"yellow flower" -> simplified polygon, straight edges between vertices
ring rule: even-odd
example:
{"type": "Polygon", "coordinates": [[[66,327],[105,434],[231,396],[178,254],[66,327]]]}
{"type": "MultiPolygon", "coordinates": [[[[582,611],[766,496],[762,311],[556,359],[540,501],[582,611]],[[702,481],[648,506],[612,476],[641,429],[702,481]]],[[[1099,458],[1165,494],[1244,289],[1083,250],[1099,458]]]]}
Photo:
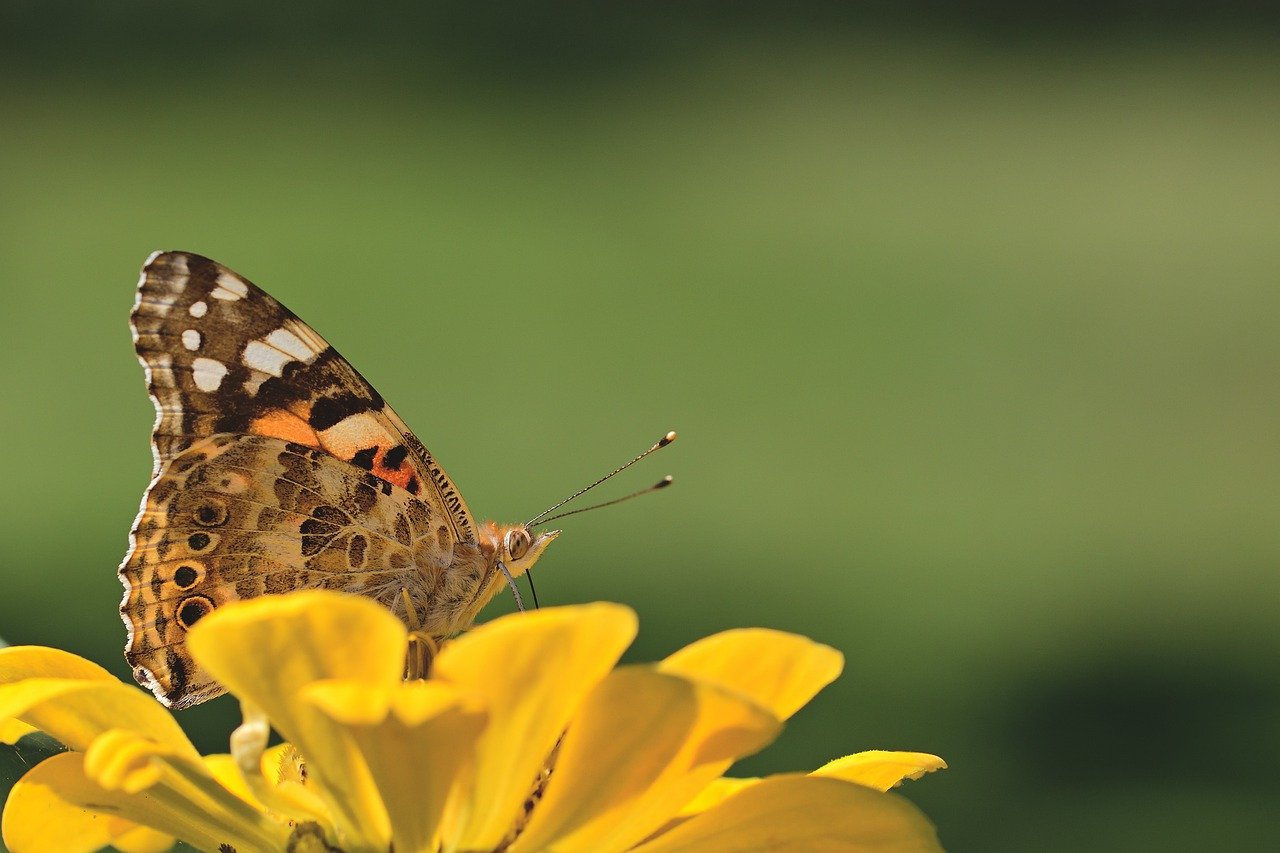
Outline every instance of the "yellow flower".
{"type": "Polygon", "coordinates": [[[917,753],[867,752],[837,760],[813,773],[746,779],[721,778],[732,762],[770,743],[786,719],[840,673],[840,653],[796,635],[761,629],[733,630],[701,640],[654,665],[614,667],[637,631],[634,612],[613,603],[548,609],[496,619],[448,644],[436,657],[428,680],[405,682],[401,676],[408,640],[405,626],[372,600],[326,592],[303,592],[227,606],[202,620],[188,635],[188,647],[203,666],[241,700],[245,721],[232,736],[231,754],[200,757],[167,711],[142,692],[68,652],[32,647],[0,649],[0,721],[18,720],[60,739],[71,750],[38,764],[15,785],[3,810],[3,839],[12,851],[92,851],[109,843],[124,851],[164,851],[176,837],[202,850],[427,851],[666,851],[787,849],[938,850],[934,827],[910,803],[886,790],[944,765],[940,758],[917,753]],[[288,743],[267,749],[268,721],[288,743]]]}

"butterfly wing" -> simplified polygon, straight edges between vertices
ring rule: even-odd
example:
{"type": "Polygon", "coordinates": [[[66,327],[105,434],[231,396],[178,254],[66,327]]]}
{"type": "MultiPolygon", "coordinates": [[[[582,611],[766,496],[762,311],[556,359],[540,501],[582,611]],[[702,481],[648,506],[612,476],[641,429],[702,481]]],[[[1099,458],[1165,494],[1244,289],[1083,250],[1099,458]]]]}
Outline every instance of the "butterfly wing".
{"type": "Polygon", "coordinates": [[[450,478],[374,388],[316,332],[265,292],[222,265],[193,253],[170,252],[154,254],[144,265],[130,325],[157,415],[152,441],[156,466],[119,573],[126,590],[120,611],[130,633],[125,653],[139,680],[174,707],[187,707],[223,692],[186,652],[185,631],[199,618],[229,600],[310,587],[331,587],[374,597],[403,614],[399,591],[408,588],[429,631],[441,636],[462,628],[475,612],[469,597],[486,585],[473,575],[483,570],[471,514],[450,478]]]}
{"type": "Polygon", "coordinates": [[[465,542],[475,540],[474,519],[450,478],[377,392],[331,345],[279,302],[236,273],[208,258],[183,251],[154,254],[144,266],[131,319],[136,350],[147,374],[148,389],[158,412],[153,434],[154,478],[167,462],[200,439],[219,433],[266,435],[322,449],[334,457],[360,467],[442,509],[454,539],[465,542]]]}
{"type": "Polygon", "coordinates": [[[120,571],[128,589],[122,608],[130,632],[125,654],[137,678],[172,708],[188,707],[224,692],[192,658],[185,645],[185,632],[206,614],[230,601],[304,588],[329,588],[367,595],[403,615],[400,589],[407,589],[415,602],[435,602],[442,612],[466,613],[468,602],[449,600],[454,591],[480,588],[479,577],[460,585],[457,570],[481,572],[484,560],[457,560],[444,512],[403,489],[314,448],[273,437],[219,434],[198,441],[167,462],[147,495],[133,532],[134,545],[120,571]]]}

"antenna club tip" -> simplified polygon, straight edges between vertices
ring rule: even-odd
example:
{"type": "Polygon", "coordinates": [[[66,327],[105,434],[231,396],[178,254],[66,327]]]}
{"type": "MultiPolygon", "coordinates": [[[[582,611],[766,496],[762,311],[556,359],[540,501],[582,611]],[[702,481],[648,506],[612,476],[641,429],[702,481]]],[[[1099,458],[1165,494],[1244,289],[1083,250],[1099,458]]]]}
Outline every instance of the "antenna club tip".
{"type": "Polygon", "coordinates": [[[675,441],[677,437],[677,432],[673,430],[667,432],[663,438],[658,443],[658,447],[663,447],[675,441]]]}
{"type": "Polygon", "coordinates": [[[667,475],[653,487],[656,489],[660,489],[671,485],[674,481],[673,475],[667,475]]]}

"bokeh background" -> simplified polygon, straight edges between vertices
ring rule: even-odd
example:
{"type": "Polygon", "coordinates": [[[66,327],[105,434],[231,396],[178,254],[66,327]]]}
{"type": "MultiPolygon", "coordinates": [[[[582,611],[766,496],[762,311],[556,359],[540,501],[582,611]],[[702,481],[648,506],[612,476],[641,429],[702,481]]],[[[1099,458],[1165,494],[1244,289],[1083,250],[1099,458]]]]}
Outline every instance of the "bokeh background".
{"type": "MultiPolygon", "coordinates": [[[[600,492],[607,498],[674,472],[677,487],[626,506],[574,518],[536,572],[543,603],[618,600],[638,609],[643,629],[629,659],[651,660],[720,628],[762,624],[809,634],[845,652],[846,672],[738,773],[808,769],[856,749],[891,748],[938,752],[952,768],[906,787],[953,851],[1270,849],[1275,843],[1280,694],[1277,370],[1280,366],[1280,19],[1263,4],[619,3],[260,4],[243,0],[179,9],[157,2],[24,1],[0,7],[0,413],[5,465],[0,500],[0,637],[73,649],[125,676],[115,570],[151,466],[147,439],[153,415],[125,325],[140,264],[153,249],[190,249],[219,259],[266,288],[326,335],[378,387],[447,466],[479,516],[524,519],[676,428],[681,441],[600,492]]],[[[204,749],[222,749],[237,709],[225,698],[181,716],[204,749]]]]}

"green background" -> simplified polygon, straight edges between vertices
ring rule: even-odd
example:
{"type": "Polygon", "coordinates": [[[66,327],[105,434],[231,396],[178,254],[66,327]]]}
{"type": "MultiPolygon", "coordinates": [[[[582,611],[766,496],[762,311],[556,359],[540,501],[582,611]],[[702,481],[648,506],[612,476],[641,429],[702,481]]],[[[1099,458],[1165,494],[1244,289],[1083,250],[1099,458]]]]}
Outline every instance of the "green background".
{"type": "MultiPolygon", "coordinates": [[[[0,637],[73,649],[126,677],[115,570],[150,469],[151,412],[126,325],[139,266],[153,249],[188,249],[219,259],[276,295],[336,345],[393,404],[459,482],[477,516],[525,519],[676,427],[678,443],[600,492],[606,498],[673,472],[677,486],[659,496],[571,520],[536,572],[544,605],[611,599],[637,608],[642,631],[628,659],[649,661],[720,628],[763,624],[811,635],[844,651],[846,672],[738,773],[807,769],[869,747],[937,752],[952,768],[905,787],[954,851],[1260,849],[1274,844],[1280,728],[1277,333],[1280,322],[1280,66],[1272,17],[1239,3],[1208,13],[1189,3],[1150,19],[1138,3],[1107,12],[1051,6],[1040,14],[993,2],[956,9],[809,4],[647,8],[643,5],[377,6],[347,16],[336,3],[301,12],[237,3],[184,11],[134,4],[10,4],[3,13],[0,154],[0,433],[5,451],[0,507],[0,637]]],[[[223,750],[237,708],[225,698],[180,716],[204,750],[223,750]]]]}

